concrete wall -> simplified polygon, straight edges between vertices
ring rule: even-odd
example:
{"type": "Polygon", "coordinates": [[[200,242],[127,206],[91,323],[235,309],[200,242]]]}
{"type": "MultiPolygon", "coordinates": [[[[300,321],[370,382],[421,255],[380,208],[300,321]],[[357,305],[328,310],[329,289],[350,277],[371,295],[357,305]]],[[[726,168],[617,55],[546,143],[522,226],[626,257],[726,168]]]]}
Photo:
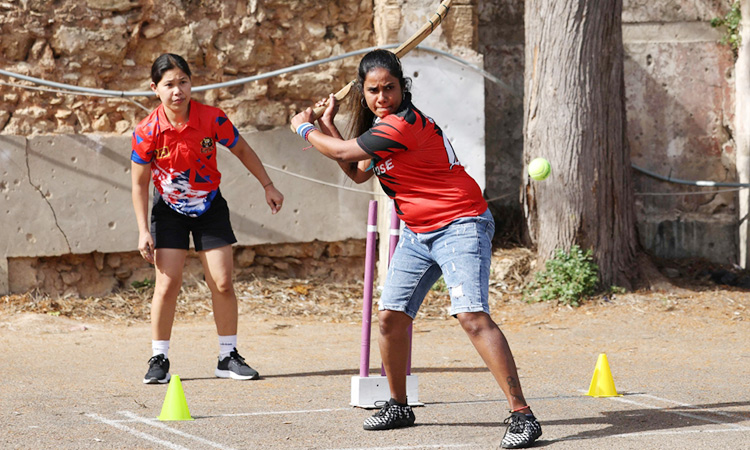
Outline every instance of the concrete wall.
{"type": "MultiPolygon", "coordinates": [[[[167,50],[185,55],[192,66],[194,86],[218,83],[374,45],[399,42],[411,35],[436,11],[437,3],[421,0],[343,2],[227,1],[153,3],[141,0],[114,5],[104,2],[65,0],[53,3],[25,2],[9,6],[0,41],[0,67],[18,73],[82,86],[121,90],[147,90],[148,68],[155,56],[167,50]],[[25,30],[13,41],[10,31],[25,30]]],[[[81,97],[4,87],[0,100],[0,189],[6,200],[0,228],[0,294],[9,290],[8,271],[14,268],[32,281],[42,279],[30,258],[63,255],[99,255],[92,265],[107,266],[101,254],[133,251],[138,241],[130,197],[130,129],[145,113],[132,102],[116,98],[81,97]]],[[[365,238],[367,205],[373,191],[384,206],[388,204],[376,183],[354,186],[334,163],[318,154],[288,129],[288,116],[338,88],[353,76],[357,57],[248,84],[196,94],[197,99],[223,108],[261,157],[275,183],[286,197],[282,213],[271,216],[258,183],[230,153],[220,155],[219,167],[223,174],[222,190],[229,203],[239,246],[358,239],[365,238]],[[355,189],[340,189],[302,177],[355,189]]],[[[416,52],[404,59],[405,68],[415,80],[414,95],[419,107],[437,119],[455,145],[461,160],[483,185],[484,171],[483,79],[476,74],[442,58],[416,52]]],[[[476,0],[456,0],[448,19],[424,43],[444,50],[454,45],[462,56],[481,66],[481,57],[470,47],[476,45],[476,0]]],[[[148,109],[157,106],[153,99],[136,99],[148,109]]]]}
{"type": "MultiPolygon", "coordinates": [[[[730,3],[718,0],[624,0],[623,27],[628,138],[633,164],[667,176],[690,180],[736,181],[735,158],[732,138],[734,90],[732,54],[728,46],[719,44],[720,31],[710,26],[710,19],[726,15],[730,3]]],[[[484,55],[485,69],[504,80],[504,86],[488,82],[486,90],[487,186],[486,196],[494,200],[491,204],[500,223],[499,232],[513,236],[520,213],[518,188],[521,184],[523,144],[523,68],[524,0],[504,0],[496,2],[481,2],[479,8],[479,51],[484,55]]],[[[633,171],[640,239],[643,247],[658,256],[666,258],[703,257],[723,263],[736,262],[738,257],[736,192],[684,195],[679,193],[715,190],[663,183],[633,171]]]]}
{"type": "MultiPolygon", "coordinates": [[[[0,217],[0,259],[5,273],[0,272],[0,286],[8,290],[7,258],[48,256],[74,254],[126,252],[136,250],[138,237],[130,194],[130,138],[123,136],[75,135],[24,137],[0,135],[0,187],[3,197],[3,208],[0,217]]],[[[337,241],[364,237],[369,194],[340,189],[292,176],[296,174],[340,186],[344,176],[337,165],[313,150],[303,151],[306,143],[287,129],[281,129],[243,134],[265,163],[283,170],[267,169],[275,183],[285,196],[285,205],[280,213],[272,216],[257,181],[232,154],[226,151],[219,154],[219,167],[223,174],[222,191],[230,206],[232,223],[240,245],[321,241],[337,241]]],[[[373,186],[366,185],[360,189],[371,191],[373,186]]]]}
{"type": "MultiPolygon", "coordinates": [[[[732,134],[734,115],[734,89],[733,58],[729,47],[719,43],[720,31],[709,26],[711,18],[725,15],[728,3],[716,1],[681,1],[678,8],[665,2],[630,1],[625,5],[623,35],[626,53],[625,67],[628,122],[628,137],[633,163],[656,173],[686,180],[736,181],[735,156],[732,134]]],[[[739,257],[737,192],[719,192],[714,188],[699,188],[659,181],[634,171],[639,234],[644,247],[660,257],[671,258],[701,257],[721,263],[736,263],[739,257]]]]}
{"type": "MultiPolygon", "coordinates": [[[[4,196],[5,211],[0,217],[0,250],[4,258],[49,256],[73,254],[129,252],[135,250],[138,238],[130,194],[130,136],[87,134],[83,135],[0,136],[0,187],[4,196]]],[[[222,173],[222,191],[230,206],[231,218],[240,246],[318,241],[328,242],[365,238],[368,200],[375,198],[381,203],[381,236],[387,236],[389,202],[376,182],[354,185],[335,163],[317,152],[285,126],[265,131],[242,132],[244,136],[259,155],[278,189],[285,195],[284,207],[278,215],[271,215],[258,182],[230,152],[219,153],[219,168],[222,173]]],[[[482,76],[447,59],[422,51],[416,51],[402,60],[406,75],[413,78],[414,102],[439,123],[454,146],[461,161],[480,184],[484,185],[484,93],[482,76]]],[[[6,261],[5,275],[0,277],[8,292],[6,261]]],[[[387,261],[387,254],[381,254],[381,261],[387,261]]]]}

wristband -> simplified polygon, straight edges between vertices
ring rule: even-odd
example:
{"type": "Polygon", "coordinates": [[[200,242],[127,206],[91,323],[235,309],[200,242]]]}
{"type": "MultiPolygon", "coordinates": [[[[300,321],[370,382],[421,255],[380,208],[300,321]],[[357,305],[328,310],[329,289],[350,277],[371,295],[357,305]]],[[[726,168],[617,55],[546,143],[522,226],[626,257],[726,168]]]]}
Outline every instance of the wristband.
{"type": "Polygon", "coordinates": [[[272,181],[262,186],[264,189],[269,186],[273,185],[273,182],[272,181]]]}
{"type": "Polygon", "coordinates": [[[313,124],[308,122],[306,122],[298,126],[296,130],[297,134],[306,139],[308,132],[315,128],[313,124]]]}
{"type": "Polygon", "coordinates": [[[306,130],[304,136],[303,136],[305,140],[309,142],[308,138],[309,134],[313,131],[318,131],[318,129],[314,126],[306,130]]]}

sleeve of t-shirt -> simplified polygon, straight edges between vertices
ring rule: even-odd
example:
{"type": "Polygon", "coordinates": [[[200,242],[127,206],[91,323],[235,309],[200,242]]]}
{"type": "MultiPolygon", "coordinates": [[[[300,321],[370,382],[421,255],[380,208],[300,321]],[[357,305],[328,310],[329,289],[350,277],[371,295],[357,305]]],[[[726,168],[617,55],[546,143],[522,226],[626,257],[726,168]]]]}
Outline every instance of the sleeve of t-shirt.
{"type": "Polygon", "coordinates": [[[397,120],[390,120],[387,118],[377,123],[367,131],[357,138],[358,145],[366,152],[371,155],[376,162],[388,158],[394,153],[407,150],[411,139],[404,132],[397,120]]]}
{"type": "Polygon", "coordinates": [[[153,136],[153,133],[149,131],[151,129],[150,124],[141,124],[143,123],[137,125],[132,135],[132,145],[131,160],[138,164],[150,164],[154,158],[155,152],[153,136]]]}
{"type": "Polygon", "coordinates": [[[214,137],[215,141],[228,148],[233,148],[237,143],[240,135],[238,131],[223,111],[218,110],[216,115],[214,127],[215,131],[215,135],[214,137]]]}

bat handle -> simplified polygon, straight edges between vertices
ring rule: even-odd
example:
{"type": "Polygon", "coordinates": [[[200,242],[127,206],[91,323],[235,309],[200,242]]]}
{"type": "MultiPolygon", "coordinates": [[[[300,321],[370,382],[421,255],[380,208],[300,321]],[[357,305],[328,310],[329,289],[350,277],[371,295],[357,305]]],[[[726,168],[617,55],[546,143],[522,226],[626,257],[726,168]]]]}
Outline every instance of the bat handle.
{"type": "MultiPolygon", "coordinates": [[[[341,101],[347,97],[350,92],[352,88],[356,83],[356,80],[353,80],[339,90],[334,96],[337,101],[341,101]]],[[[320,118],[325,111],[329,102],[327,98],[324,104],[313,108],[313,115],[310,122],[314,122],[316,120],[320,118]]],[[[289,124],[292,131],[297,132],[293,125],[289,124]]]]}

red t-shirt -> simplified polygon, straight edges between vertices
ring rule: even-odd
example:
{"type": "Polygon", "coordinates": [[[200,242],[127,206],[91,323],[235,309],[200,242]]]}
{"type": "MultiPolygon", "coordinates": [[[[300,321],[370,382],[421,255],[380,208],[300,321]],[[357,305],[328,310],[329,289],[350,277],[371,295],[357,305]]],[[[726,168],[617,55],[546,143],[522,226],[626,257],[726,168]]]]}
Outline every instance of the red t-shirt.
{"type": "Polygon", "coordinates": [[[461,217],[478,216],[487,210],[487,204],[478,185],[460,163],[450,143],[437,124],[414,107],[408,94],[398,112],[391,114],[380,120],[369,130],[357,138],[358,145],[373,157],[373,168],[386,194],[394,200],[397,213],[409,228],[418,233],[433,231],[461,217]]]}
{"type": "Polygon", "coordinates": [[[135,127],[132,138],[132,147],[131,160],[139,164],[151,164],[153,182],[160,195],[168,205],[178,212],[193,217],[199,216],[208,209],[218,190],[221,178],[216,161],[217,152],[216,142],[231,148],[238,142],[239,133],[222,110],[191,100],[188,123],[180,130],[175,129],[167,119],[162,104],[135,127]]]}

